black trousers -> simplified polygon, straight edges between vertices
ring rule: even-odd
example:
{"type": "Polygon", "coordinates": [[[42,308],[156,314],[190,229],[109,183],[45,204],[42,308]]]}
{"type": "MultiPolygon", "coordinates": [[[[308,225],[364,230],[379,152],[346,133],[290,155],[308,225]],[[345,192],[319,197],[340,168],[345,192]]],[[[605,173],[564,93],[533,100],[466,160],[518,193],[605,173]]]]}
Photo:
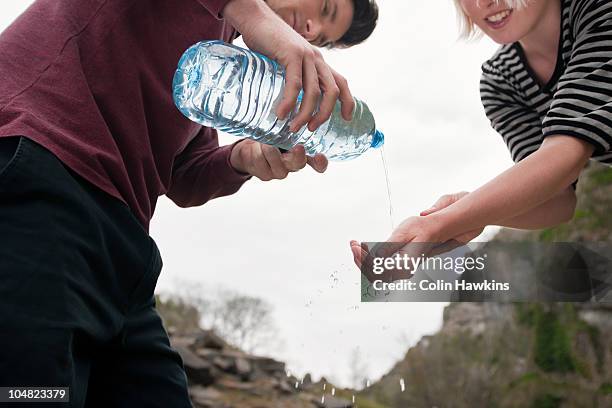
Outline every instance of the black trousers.
{"type": "Polygon", "coordinates": [[[32,406],[85,407],[191,407],[182,358],[172,349],[155,306],[154,291],[162,264],[157,246],[125,204],[92,185],[67,168],[49,151],[26,137],[0,138],[0,387],[24,386],[69,387],[70,403],[36,403],[32,406]]]}

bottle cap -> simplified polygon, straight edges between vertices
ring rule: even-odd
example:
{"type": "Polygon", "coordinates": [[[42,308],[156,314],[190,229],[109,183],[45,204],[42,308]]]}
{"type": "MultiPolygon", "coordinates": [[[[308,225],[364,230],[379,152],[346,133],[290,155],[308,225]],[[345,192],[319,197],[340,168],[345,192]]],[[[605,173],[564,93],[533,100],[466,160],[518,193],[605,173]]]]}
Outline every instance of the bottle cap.
{"type": "Polygon", "coordinates": [[[384,135],[381,131],[377,130],[375,130],[375,132],[373,136],[371,144],[371,148],[377,148],[381,147],[384,143],[384,135]]]}

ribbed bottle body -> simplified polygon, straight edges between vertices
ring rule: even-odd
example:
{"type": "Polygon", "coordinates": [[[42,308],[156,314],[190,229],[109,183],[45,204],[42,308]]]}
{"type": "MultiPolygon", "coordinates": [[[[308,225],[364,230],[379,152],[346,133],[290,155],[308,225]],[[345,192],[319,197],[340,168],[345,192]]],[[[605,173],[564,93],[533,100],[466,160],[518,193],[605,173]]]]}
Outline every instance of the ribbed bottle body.
{"type": "Polygon", "coordinates": [[[357,99],[352,121],[344,121],[341,115],[339,102],[337,102],[331,117],[314,132],[310,132],[306,125],[294,133],[289,131],[290,122],[299,109],[301,97],[294,110],[285,120],[276,117],[275,110],[283,95],[284,83],[284,69],[276,62],[258,53],[218,41],[209,41],[196,44],[188,49],[181,58],[173,83],[174,100],[180,111],[193,121],[240,137],[245,137],[288,150],[298,144],[303,144],[308,155],[323,153],[331,160],[346,160],[358,156],[371,147],[382,145],[383,135],[376,131],[374,119],[366,104],[357,99]]]}

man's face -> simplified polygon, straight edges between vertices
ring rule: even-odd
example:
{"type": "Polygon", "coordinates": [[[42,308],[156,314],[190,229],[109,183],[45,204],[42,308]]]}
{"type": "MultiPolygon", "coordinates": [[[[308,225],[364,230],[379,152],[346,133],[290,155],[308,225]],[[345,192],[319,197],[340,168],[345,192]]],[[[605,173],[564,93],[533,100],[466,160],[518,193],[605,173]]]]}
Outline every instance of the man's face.
{"type": "Polygon", "coordinates": [[[337,41],[347,32],[352,22],[353,14],[353,5],[352,0],[268,0],[267,2],[271,9],[277,13],[283,20],[308,41],[315,46],[324,47],[337,41]]]}
{"type": "Polygon", "coordinates": [[[529,0],[524,8],[518,9],[508,7],[504,1],[484,0],[460,0],[461,6],[466,14],[472,21],[476,25],[488,36],[497,43],[502,44],[512,43],[520,40],[532,31],[531,30],[540,22],[549,2],[559,0],[529,0]]]}

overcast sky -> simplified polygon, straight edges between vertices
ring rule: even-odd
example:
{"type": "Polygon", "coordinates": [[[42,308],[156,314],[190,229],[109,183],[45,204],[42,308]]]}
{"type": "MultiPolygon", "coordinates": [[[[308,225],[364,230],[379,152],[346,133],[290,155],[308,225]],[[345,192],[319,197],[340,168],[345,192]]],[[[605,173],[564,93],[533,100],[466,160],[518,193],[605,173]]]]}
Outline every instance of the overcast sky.
{"type": "MultiPolygon", "coordinates": [[[[264,298],[273,305],[275,320],[285,347],[269,354],[287,362],[290,369],[299,374],[309,371],[316,377],[323,375],[342,383],[348,380],[350,351],[358,346],[369,364],[368,374],[374,379],[385,373],[422,335],[434,332],[441,324],[443,303],[359,303],[359,271],[353,266],[348,240],[373,241],[384,240],[391,232],[384,174],[380,151],[373,151],[353,161],[330,164],[327,174],[321,175],[308,169],[285,180],[272,182],[250,181],[236,194],[193,209],[180,209],[164,197],[160,198],[150,230],[162,253],[164,268],[158,284],[158,292],[168,292],[187,284],[202,284],[209,292],[221,287],[264,298]]],[[[379,127],[386,135],[385,150],[390,173],[395,222],[429,207],[441,194],[474,189],[512,164],[501,138],[491,130],[480,103],[478,84],[481,63],[494,52],[495,45],[486,40],[475,43],[458,42],[454,9],[451,0],[418,2],[379,0],[381,11],[377,31],[366,43],[349,50],[324,52],[326,60],[349,80],[352,92],[370,106],[379,127]]],[[[0,2],[0,30],[5,27],[33,1],[29,0],[12,0],[0,2]]],[[[221,135],[221,144],[233,143],[234,137],[221,135]]]]}

